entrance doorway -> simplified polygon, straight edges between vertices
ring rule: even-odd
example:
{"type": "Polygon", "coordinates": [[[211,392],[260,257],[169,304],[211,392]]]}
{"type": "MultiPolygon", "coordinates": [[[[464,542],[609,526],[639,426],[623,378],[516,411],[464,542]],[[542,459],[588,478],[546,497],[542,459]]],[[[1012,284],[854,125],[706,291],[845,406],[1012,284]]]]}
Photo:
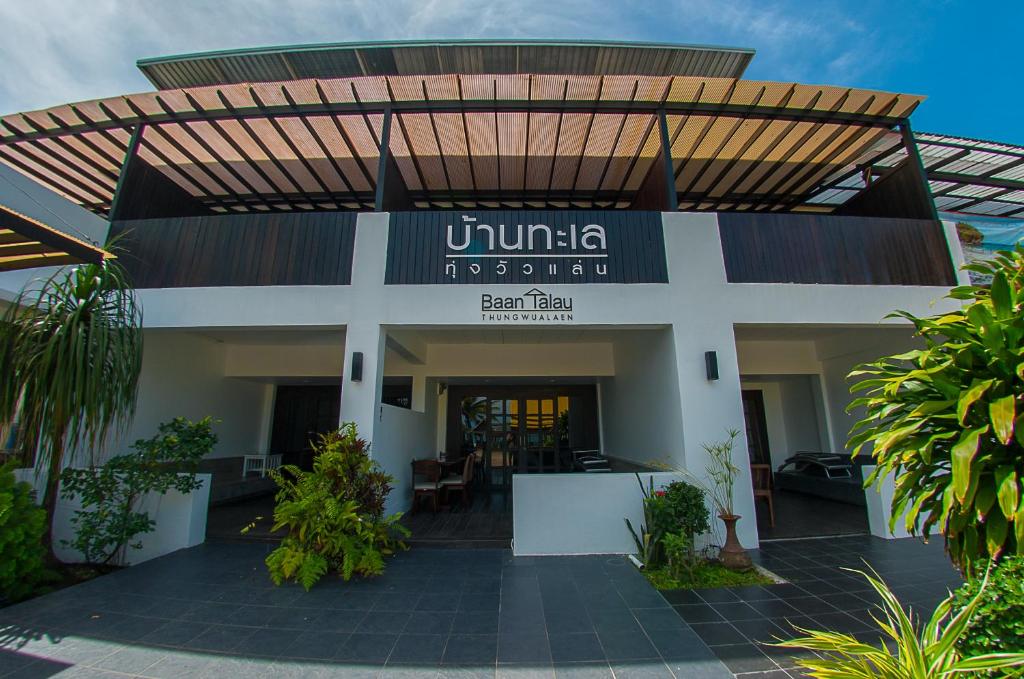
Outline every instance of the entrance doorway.
{"type": "Polygon", "coordinates": [[[277,385],[272,428],[270,451],[280,453],[284,464],[294,464],[304,469],[311,469],[312,457],[312,443],[316,442],[320,435],[337,429],[339,425],[340,405],[340,384],[325,385],[277,385]]]}
{"type": "Polygon", "coordinates": [[[592,385],[538,386],[529,385],[499,386],[488,385],[460,386],[449,387],[446,453],[450,456],[460,457],[474,452],[481,456],[481,482],[488,489],[510,489],[512,475],[518,473],[547,473],[570,472],[575,470],[575,459],[582,451],[597,451],[599,447],[596,388],[592,385]]]}

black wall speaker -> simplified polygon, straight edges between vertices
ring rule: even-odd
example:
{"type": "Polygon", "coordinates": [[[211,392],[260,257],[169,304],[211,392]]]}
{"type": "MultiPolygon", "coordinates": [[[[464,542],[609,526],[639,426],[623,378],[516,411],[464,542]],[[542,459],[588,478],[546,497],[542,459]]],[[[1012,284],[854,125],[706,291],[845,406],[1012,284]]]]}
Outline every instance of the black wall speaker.
{"type": "Polygon", "coordinates": [[[719,380],[719,373],[717,357],[717,351],[706,351],[705,355],[706,373],[708,381],[719,380]]]}
{"type": "Polygon", "coordinates": [[[359,383],[362,379],[363,367],[363,352],[353,352],[352,356],[351,371],[351,380],[359,383]]]}

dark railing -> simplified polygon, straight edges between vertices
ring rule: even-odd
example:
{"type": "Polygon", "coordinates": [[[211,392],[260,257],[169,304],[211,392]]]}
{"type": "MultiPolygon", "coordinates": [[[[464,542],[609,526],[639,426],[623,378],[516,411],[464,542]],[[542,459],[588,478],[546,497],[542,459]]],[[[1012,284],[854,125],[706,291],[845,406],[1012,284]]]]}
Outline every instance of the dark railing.
{"type": "Polygon", "coordinates": [[[805,283],[871,285],[948,286],[955,284],[955,274],[941,223],[932,220],[820,215],[722,213],[718,218],[728,282],[738,283],[805,283]]]}
{"type": "Polygon", "coordinates": [[[356,214],[341,212],[311,212],[295,214],[251,214],[151,219],[113,222],[111,235],[123,235],[118,256],[137,288],[157,288],[221,286],[318,285],[349,285],[351,276],[356,214]]]}

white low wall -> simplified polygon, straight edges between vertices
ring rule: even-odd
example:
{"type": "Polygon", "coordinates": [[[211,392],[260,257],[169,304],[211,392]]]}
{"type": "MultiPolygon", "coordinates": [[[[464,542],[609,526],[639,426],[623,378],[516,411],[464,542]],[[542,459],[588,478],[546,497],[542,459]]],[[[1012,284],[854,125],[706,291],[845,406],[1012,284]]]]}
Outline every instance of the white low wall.
{"type": "MultiPolygon", "coordinates": [[[[135,565],[180,549],[198,545],[205,541],[207,516],[211,478],[211,474],[197,474],[197,478],[202,482],[202,487],[186,495],[173,490],[163,495],[151,493],[144,496],[137,511],[146,511],[156,523],[153,532],[140,536],[142,548],[127,550],[127,565],[135,565]]],[[[70,540],[75,536],[71,521],[75,511],[82,508],[77,497],[70,500],[59,499],[57,504],[54,531],[55,553],[63,561],[71,563],[83,561],[83,556],[78,551],[62,545],[61,540],[70,540]]],[[[44,478],[35,474],[33,469],[19,469],[14,471],[18,480],[27,482],[36,489],[37,498],[42,499],[44,478]]]]}
{"type": "Polygon", "coordinates": [[[388,514],[409,510],[412,500],[412,484],[411,461],[417,459],[436,457],[435,415],[433,411],[422,412],[381,404],[379,419],[375,426],[371,449],[371,457],[379,463],[384,470],[395,478],[393,489],[387,499],[385,510],[388,514]]]}
{"type": "MultiPolygon", "coordinates": [[[[623,519],[628,518],[638,533],[643,520],[643,496],[634,473],[517,474],[513,476],[514,505],[513,510],[514,537],[513,550],[515,555],[627,554],[636,552],[636,547],[623,519]]],[[[640,473],[644,487],[653,476],[655,489],[661,488],[679,477],[669,472],[640,473]]]]}
{"type": "MultiPolygon", "coordinates": [[[[883,477],[880,482],[865,490],[869,529],[873,536],[889,539],[907,538],[911,536],[910,532],[905,529],[905,512],[899,517],[894,526],[895,530],[890,530],[889,522],[892,515],[891,509],[895,490],[895,481],[891,474],[883,477]]],[[[875,465],[865,465],[862,469],[865,480],[875,469],[875,465]]]]}

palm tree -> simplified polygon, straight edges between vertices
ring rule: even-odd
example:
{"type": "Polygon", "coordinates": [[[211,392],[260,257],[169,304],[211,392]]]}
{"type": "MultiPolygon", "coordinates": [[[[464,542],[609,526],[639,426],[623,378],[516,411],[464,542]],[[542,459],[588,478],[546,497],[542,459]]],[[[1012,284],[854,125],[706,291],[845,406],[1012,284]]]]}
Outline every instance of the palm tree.
{"type": "Polygon", "coordinates": [[[112,428],[122,432],[134,414],[138,379],[142,357],[142,313],[123,267],[108,259],[100,264],[87,264],[61,270],[46,280],[28,284],[4,313],[0,325],[0,368],[4,377],[0,387],[0,424],[9,428],[17,418],[18,447],[26,452],[37,451],[37,469],[48,469],[43,504],[50,522],[45,541],[53,558],[52,532],[60,475],[65,463],[87,448],[91,450],[106,438],[112,428]]]}

